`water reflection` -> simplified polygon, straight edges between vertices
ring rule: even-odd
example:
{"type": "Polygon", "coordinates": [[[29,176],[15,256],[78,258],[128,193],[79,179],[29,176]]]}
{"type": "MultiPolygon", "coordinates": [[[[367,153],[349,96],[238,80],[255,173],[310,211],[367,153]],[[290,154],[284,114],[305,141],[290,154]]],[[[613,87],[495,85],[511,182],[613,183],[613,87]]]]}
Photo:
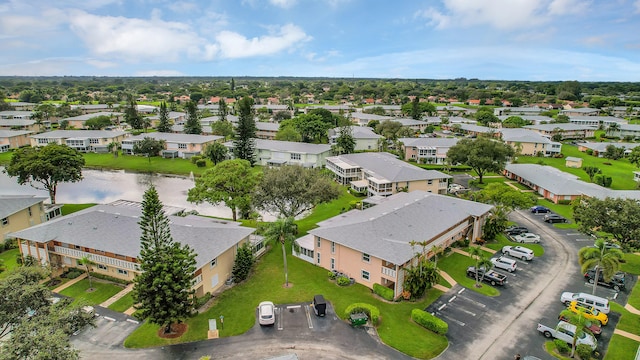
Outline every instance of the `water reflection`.
{"type": "MultiPolygon", "coordinates": [[[[56,202],[61,204],[66,203],[107,203],[121,199],[141,202],[145,189],[152,183],[156,187],[161,201],[166,205],[181,207],[190,210],[195,210],[200,214],[218,217],[232,218],[232,211],[224,205],[213,206],[208,204],[195,205],[187,202],[187,191],[194,186],[194,178],[153,174],[131,173],[122,171],[96,170],[83,169],[83,175],[84,179],[77,183],[59,183],[56,198],[56,202]]],[[[28,185],[22,186],[17,184],[16,178],[11,178],[3,172],[4,168],[0,167],[0,192],[4,194],[35,194],[48,197],[48,193],[43,190],[37,190],[28,185]]],[[[271,216],[263,213],[264,220],[270,220],[271,216]]]]}

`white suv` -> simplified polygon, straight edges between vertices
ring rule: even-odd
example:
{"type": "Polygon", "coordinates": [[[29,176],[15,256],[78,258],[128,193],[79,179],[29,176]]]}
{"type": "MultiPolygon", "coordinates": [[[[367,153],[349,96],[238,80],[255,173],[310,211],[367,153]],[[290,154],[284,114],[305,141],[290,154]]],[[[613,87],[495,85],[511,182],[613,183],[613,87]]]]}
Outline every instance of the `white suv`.
{"type": "Polygon", "coordinates": [[[520,246],[504,246],[502,249],[502,254],[506,254],[516,258],[519,258],[523,260],[532,260],[534,256],[534,255],[533,251],[527,248],[520,246]]]}
{"type": "Polygon", "coordinates": [[[517,265],[515,260],[502,256],[501,256],[497,258],[492,258],[491,261],[493,264],[495,268],[506,270],[509,272],[513,272],[517,269],[517,265]]]}

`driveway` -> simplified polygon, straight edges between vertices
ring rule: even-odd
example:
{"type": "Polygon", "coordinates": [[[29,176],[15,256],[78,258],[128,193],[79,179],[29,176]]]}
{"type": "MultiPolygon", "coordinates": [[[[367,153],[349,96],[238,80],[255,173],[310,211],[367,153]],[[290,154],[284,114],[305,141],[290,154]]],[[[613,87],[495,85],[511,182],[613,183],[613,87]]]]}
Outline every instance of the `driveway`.
{"type": "Polygon", "coordinates": [[[115,359],[121,360],[136,359],[196,359],[208,355],[215,359],[267,359],[285,355],[294,355],[301,359],[318,359],[322,360],[345,359],[361,360],[368,359],[413,359],[383,344],[372,329],[364,327],[360,328],[353,328],[336,316],[331,304],[327,303],[327,315],[323,317],[316,317],[311,310],[308,303],[302,304],[276,304],[276,324],[268,327],[259,326],[257,321],[253,328],[243,335],[149,349],[132,350],[122,347],[122,342],[138,325],[125,321],[110,321],[101,316],[97,320],[98,328],[87,328],[72,339],[73,345],[81,351],[81,359],[115,359]]]}

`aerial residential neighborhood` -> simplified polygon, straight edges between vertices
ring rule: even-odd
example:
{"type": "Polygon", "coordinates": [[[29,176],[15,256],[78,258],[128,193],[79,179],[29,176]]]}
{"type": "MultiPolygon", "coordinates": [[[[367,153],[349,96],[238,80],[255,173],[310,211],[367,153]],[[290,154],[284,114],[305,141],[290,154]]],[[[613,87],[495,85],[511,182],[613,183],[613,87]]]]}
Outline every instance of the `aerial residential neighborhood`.
{"type": "Polygon", "coordinates": [[[367,2],[362,0],[298,1],[45,1],[8,1],[0,5],[1,43],[0,79],[0,360],[157,359],[230,359],[275,360],[333,359],[544,360],[640,360],[640,63],[637,54],[638,1],[605,2],[578,0],[367,2]]]}

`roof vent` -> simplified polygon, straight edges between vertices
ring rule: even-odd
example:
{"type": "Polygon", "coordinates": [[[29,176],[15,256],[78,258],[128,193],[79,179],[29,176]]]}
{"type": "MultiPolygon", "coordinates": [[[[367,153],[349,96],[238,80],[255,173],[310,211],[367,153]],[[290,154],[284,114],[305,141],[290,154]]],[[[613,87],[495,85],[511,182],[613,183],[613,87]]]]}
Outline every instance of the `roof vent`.
{"type": "Polygon", "coordinates": [[[70,222],[68,222],[68,225],[72,225],[73,224],[70,220],[70,222]]]}

